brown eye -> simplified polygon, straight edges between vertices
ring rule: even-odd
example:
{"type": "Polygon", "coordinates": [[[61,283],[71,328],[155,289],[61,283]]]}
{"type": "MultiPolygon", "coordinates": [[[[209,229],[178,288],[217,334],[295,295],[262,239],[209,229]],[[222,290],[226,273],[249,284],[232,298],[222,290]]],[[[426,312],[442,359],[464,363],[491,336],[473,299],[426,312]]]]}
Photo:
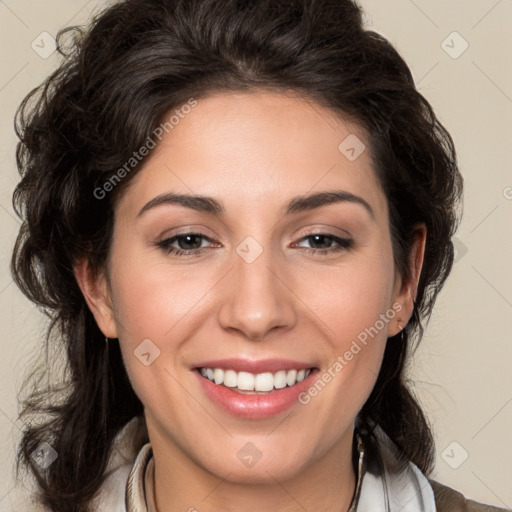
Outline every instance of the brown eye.
{"type": "Polygon", "coordinates": [[[182,233],[169,238],[155,244],[169,254],[180,255],[197,255],[205,251],[203,246],[202,248],[202,241],[206,240],[211,242],[211,239],[200,233],[189,232],[191,233],[182,233]],[[172,246],[177,243],[178,247],[172,246]]]}
{"type": "Polygon", "coordinates": [[[343,250],[352,248],[353,244],[353,240],[342,238],[325,233],[318,233],[316,234],[312,234],[302,238],[302,240],[310,241],[310,244],[324,246],[319,248],[315,247],[309,248],[305,248],[307,252],[316,253],[329,253],[338,252],[343,250]],[[333,246],[333,242],[338,245],[333,246]]]}

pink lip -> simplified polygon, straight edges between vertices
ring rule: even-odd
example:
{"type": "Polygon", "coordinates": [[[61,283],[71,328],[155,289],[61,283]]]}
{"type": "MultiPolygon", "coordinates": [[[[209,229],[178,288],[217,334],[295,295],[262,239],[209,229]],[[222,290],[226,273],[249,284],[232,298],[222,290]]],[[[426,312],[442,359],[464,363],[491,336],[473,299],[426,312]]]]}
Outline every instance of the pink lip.
{"type": "MultiPolygon", "coordinates": [[[[292,386],[272,391],[266,394],[254,395],[239,393],[230,388],[223,385],[217,385],[201,375],[199,370],[193,371],[207,395],[215,404],[225,411],[232,415],[249,419],[261,419],[282,413],[299,402],[298,398],[300,393],[304,392],[312,383],[319,371],[315,368],[304,380],[292,386]]],[[[222,367],[222,365],[216,365],[215,367],[222,367]]]]}
{"type": "Polygon", "coordinates": [[[193,368],[213,368],[230,369],[238,372],[243,371],[255,374],[269,372],[274,373],[281,370],[302,369],[307,369],[315,367],[315,364],[302,362],[286,359],[276,359],[254,360],[235,358],[221,359],[204,361],[193,365],[193,368]]]}

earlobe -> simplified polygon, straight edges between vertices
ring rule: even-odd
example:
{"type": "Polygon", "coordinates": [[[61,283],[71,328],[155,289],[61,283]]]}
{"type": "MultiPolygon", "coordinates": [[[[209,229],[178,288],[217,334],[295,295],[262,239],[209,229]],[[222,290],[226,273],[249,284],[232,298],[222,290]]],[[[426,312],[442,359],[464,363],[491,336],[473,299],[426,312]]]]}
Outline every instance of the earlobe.
{"type": "Polygon", "coordinates": [[[92,272],[89,262],[86,258],[82,258],[73,268],[74,275],[86,302],[95,319],[98,326],[105,336],[109,338],[117,338],[117,329],[113,312],[110,293],[106,278],[103,271],[99,273],[92,272]]]}

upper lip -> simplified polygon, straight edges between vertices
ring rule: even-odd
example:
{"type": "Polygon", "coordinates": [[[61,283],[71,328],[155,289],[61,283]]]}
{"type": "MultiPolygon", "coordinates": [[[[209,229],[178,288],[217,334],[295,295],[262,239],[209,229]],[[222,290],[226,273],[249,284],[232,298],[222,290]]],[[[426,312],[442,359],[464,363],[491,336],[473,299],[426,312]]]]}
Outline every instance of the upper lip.
{"type": "Polygon", "coordinates": [[[255,360],[236,358],[228,358],[226,359],[208,360],[197,363],[193,365],[193,369],[202,368],[219,368],[227,370],[230,369],[238,372],[243,371],[255,374],[269,372],[274,373],[281,370],[302,369],[306,369],[315,368],[315,365],[311,363],[298,361],[287,359],[269,359],[255,360]]]}

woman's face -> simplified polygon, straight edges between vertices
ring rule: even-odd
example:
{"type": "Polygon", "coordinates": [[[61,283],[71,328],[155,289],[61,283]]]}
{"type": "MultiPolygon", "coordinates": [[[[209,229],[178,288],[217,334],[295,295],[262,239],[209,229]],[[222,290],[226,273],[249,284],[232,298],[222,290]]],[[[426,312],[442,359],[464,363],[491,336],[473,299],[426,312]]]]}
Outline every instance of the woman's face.
{"type": "Polygon", "coordinates": [[[105,335],[118,338],[131,384],[143,404],[153,449],[182,455],[195,466],[233,481],[262,481],[288,478],[313,464],[350,448],[355,417],[371,392],[378,375],[387,338],[398,333],[397,322],[407,323],[413,302],[394,269],[386,198],[373,169],[365,133],[356,125],[344,121],[317,104],[279,94],[261,91],[250,93],[218,93],[202,99],[165,134],[121,197],[116,212],[104,305],[100,301],[91,307],[105,335]],[[233,370],[226,377],[228,385],[212,383],[197,368],[206,366],[233,370]],[[279,388],[263,394],[238,393],[232,384],[250,388],[252,383],[273,386],[268,374],[280,371],[273,384],[279,388]],[[293,369],[316,368],[300,383],[293,385],[293,369]],[[174,201],[164,195],[202,196],[203,200],[174,201]],[[338,193],[337,199],[329,201],[316,194],[338,193]],[[292,385],[282,386],[288,376],[292,385]],[[250,362],[263,362],[259,368],[250,362]]]}

